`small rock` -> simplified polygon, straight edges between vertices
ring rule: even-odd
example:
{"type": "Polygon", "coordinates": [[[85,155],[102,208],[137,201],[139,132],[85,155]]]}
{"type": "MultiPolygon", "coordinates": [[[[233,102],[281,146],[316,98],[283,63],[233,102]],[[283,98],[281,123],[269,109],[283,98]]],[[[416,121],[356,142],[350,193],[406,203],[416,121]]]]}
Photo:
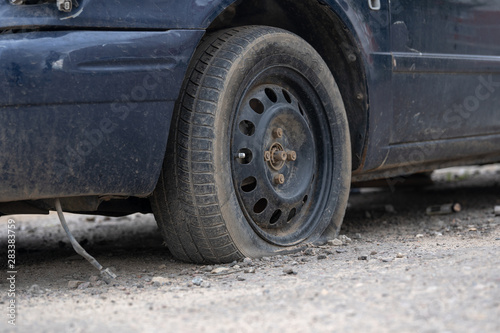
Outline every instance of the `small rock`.
{"type": "Polygon", "coordinates": [[[236,280],[241,281],[245,281],[246,279],[242,276],[238,275],[237,277],[236,275],[236,280]]]}
{"type": "Polygon", "coordinates": [[[308,249],[304,250],[304,254],[310,256],[312,256],[316,254],[316,250],[312,248],[306,248],[308,249]]]}
{"type": "Polygon", "coordinates": [[[343,249],[336,249],[336,252],[339,253],[344,253],[348,251],[344,249],[343,249]]]}
{"type": "Polygon", "coordinates": [[[197,286],[201,286],[202,282],[203,284],[203,279],[200,277],[196,277],[192,280],[192,284],[197,286]]]}
{"type": "Polygon", "coordinates": [[[370,255],[376,255],[377,253],[377,251],[371,251],[370,255]]]}
{"type": "Polygon", "coordinates": [[[293,261],[289,264],[292,266],[297,266],[298,264],[298,262],[297,261],[293,261]]]}
{"type": "Polygon", "coordinates": [[[210,272],[213,274],[220,274],[226,272],[230,271],[229,270],[229,268],[225,267],[219,267],[214,269],[210,272]]]}
{"type": "Polygon", "coordinates": [[[89,283],[91,282],[85,282],[81,284],[78,287],[78,289],[82,290],[87,289],[89,288],[91,284],[89,283]]]}
{"type": "Polygon", "coordinates": [[[288,275],[296,275],[297,273],[293,268],[289,267],[287,269],[286,267],[283,271],[283,273],[287,274],[288,275]]]}
{"type": "Polygon", "coordinates": [[[206,266],[202,269],[206,272],[210,272],[214,269],[213,266],[207,265],[209,266],[206,266]]]}
{"type": "Polygon", "coordinates": [[[360,256],[359,255],[358,260],[368,260],[368,257],[366,256],[360,256]]]}
{"type": "Polygon", "coordinates": [[[264,261],[268,262],[272,260],[268,257],[262,257],[261,260],[264,261]]]}
{"type": "Polygon", "coordinates": [[[147,282],[151,282],[152,278],[151,277],[146,275],[147,276],[143,276],[142,279],[143,281],[147,282]]]}
{"type": "Polygon", "coordinates": [[[28,293],[32,295],[37,295],[44,294],[44,292],[37,284],[33,284],[28,290],[28,293]]]}
{"type": "Polygon", "coordinates": [[[495,206],[494,208],[494,212],[495,216],[500,216],[500,206],[495,206]]]}
{"type": "Polygon", "coordinates": [[[206,281],[203,281],[200,286],[200,287],[205,288],[210,288],[211,286],[212,285],[208,282],[206,281]]]}
{"type": "Polygon", "coordinates": [[[251,258],[245,257],[247,258],[244,258],[242,262],[243,266],[253,266],[253,260],[251,258]]]}
{"type": "Polygon", "coordinates": [[[151,280],[152,283],[156,285],[165,285],[169,283],[169,279],[164,277],[159,277],[153,277],[151,280]]]}
{"type": "Polygon", "coordinates": [[[256,271],[254,267],[249,267],[251,268],[246,268],[244,271],[244,273],[255,273],[256,271]]]}
{"type": "Polygon", "coordinates": [[[422,234],[418,234],[417,233],[416,238],[422,238],[425,236],[422,234]]]}
{"type": "Polygon", "coordinates": [[[239,269],[242,267],[239,265],[234,265],[233,268],[235,269],[239,269]]]}
{"type": "Polygon", "coordinates": [[[85,282],[83,281],[75,280],[72,280],[68,281],[68,288],[73,289],[79,288],[77,287],[85,282]]]}
{"type": "Polygon", "coordinates": [[[311,260],[309,258],[305,257],[304,257],[300,259],[300,261],[304,262],[308,262],[311,260]]]}
{"type": "Polygon", "coordinates": [[[328,241],[328,245],[335,246],[339,246],[343,245],[343,242],[340,240],[336,238],[337,239],[330,240],[328,241]]]}
{"type": "MultiPolygon", "coordinates": [[[[352,240],[348,237],[345,235],[341,235],[340,237],[339,235],[339,240],[342,241],[343,244],[348,244],[352,243],[352,240]]],[[[358,237],[361,238],[361,235],[359,234],[355,234],[360,236],[358,237]]]]}
{"type": "Polygon", "coordinates": [[[327,256],[325,254],[321,254],[317,256],[317,260],[322,260],[327,259],[327,256]]]}
{"type": "Polygon", "coordinates": [[[379,259],[383,262],[392,262],[393,260],[393,258],[381,258],[379,259]]]}
{"type": "Polygon", "coordinates": [[[164,264],[160,265],[159,264],[158,269],[165,269],[168,267],[164,264]]]}
{"type": "Polygon", "coordinates": [[[397,256],[395,257],[400,259],[405,257],[405,255],[401,253],[399,253],[396,255],[397,256]]]}

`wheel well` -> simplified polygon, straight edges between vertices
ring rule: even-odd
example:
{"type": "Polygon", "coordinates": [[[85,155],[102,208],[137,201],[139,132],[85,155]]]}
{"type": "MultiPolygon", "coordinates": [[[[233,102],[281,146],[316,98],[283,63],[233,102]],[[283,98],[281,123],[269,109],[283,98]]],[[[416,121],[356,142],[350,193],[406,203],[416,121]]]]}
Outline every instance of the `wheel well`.
{"type": "Polygon", "coordinates": [[[278,27],[292,32],[300,36],[315,48],[325,61],[330,69],[339,87],[346,110],[349,123],[352,149],[352,161],[353,171],[361,166],[367,128],[368,106],[366,80],[361,53],[354,38],[341,19],[326,6],[321,4],[316,0],[240,0],[225,9],[209,26],[208,31],[213,31],[225,28],[247,25],[264,25],[278,27]]]}

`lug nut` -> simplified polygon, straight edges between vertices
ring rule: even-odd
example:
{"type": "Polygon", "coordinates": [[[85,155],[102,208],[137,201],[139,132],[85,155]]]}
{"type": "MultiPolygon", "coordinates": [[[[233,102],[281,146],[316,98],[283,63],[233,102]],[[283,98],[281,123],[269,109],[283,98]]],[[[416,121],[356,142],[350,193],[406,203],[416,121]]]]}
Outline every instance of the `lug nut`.
{"type": "Polygon", "coordinates": [[[284,184],[285,182],[285,178],[283,174],[279,174],[274,176],[274,180],[275,184],[280,185],[284,184]]]}
{"type": "Polygon", "coordinates": [[[273,156],[275,161],[286,161],[287,157],[287,156],[286,152],[282,151],[276,151],[273,156]]]}
{"type": "Polygon", "coordinates": [[[273,130],[273,136],[276,138],[281,138],[283,135],[283,130],[281,128],[277,128],[273,130]]]}
{"type": "Polygon", "coordinates": [[[265,151],[264,156],[265,161],[267,162],[271,161],[271,153],[269,151],[265,151]]]}
{"type": "Polygon", "coordinates": [[[295,151],[288,151],[287,155],[287,159],[290,161],[295,161],[297,159],[297,155],[295,151]]]}
{"type": "Polygon", "coordinates": [[[241,159],[245,159],[246,158],[246,154],[244,153],[238,153],[237,156],[237,158],[241,159]]]}

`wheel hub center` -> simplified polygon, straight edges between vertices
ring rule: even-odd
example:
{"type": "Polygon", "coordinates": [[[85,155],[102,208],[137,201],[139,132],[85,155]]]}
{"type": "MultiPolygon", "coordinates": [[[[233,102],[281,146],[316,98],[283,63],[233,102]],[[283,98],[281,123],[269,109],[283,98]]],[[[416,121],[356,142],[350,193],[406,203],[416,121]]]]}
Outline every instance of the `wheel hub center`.
{"type": "Polygon", "coordinates": [[[276,142],[271,145],[271,146],[269,150],[264,152],[265,161],[268,162],[269,167],[277,171],[281,170],[285,164],[285,163],[287,159],[287,153],[286,153],[284,148],[280,143],[276,142]]]}

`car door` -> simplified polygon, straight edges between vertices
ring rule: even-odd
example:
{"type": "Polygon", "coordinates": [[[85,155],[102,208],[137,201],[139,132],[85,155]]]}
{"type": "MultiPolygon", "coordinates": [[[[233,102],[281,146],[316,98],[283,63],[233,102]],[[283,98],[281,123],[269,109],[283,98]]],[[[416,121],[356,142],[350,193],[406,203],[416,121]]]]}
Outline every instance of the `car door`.
{"type": "MultiPolygon", "coordinates": [[[[393,57],[393,127],[390,140],[391,145],[395,146],[426,142],[440,142],[448,149],[456,148],[466,140],[471,141],[500,134],[500,0],[390,0],[391,18],[391,49],[393,57]]],[[[430,153],[426,151],[426,160],[443,156],[439,149],[430,153]]],[[[488,147],[484,146],[477,153],[488,153],[488,147]]],[[[498,147],[490,147],[489,151],[498,150],[498,147]]]]}

